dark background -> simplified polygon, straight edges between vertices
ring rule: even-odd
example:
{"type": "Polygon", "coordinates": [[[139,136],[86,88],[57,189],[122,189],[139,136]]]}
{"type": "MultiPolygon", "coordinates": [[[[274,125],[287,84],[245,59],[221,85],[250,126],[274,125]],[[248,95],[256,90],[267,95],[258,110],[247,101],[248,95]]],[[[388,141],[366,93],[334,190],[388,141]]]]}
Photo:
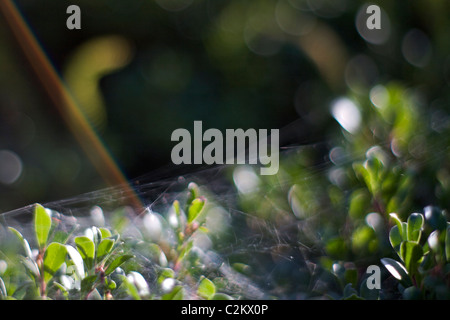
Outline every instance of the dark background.
{"type": "MultiPolygon", "coordinates": [[[[58,72],[64,77],[74,53],[89,40],[97,41],[111,35],[119,36],[126,41],[122,49],[129,53],[129,59],[124,66],[99,75],[97,84],[103,101],[96,109],[86,105],[82,106],[96,131],[128,179],[171,167],[170,152],[175,143],[170,141],[170,134],[177,128],[185,128],[192,132],[194,120],[203,120],[203,129],[250,128],[281,128],[281,142],[283,146],[326,141],[331,128],[337,125],[329,113],[329,104],[333,99],[346,94],[366,94],[375,84],[401,78],[408,86],[418,87],[430,108],[447,110],[448,88],[450,78],[449,41],[449,5],[447,1],[407,1],[377,2],[389,18],[387,25],[382,19],[382,30],[388,35],[382,43],[364,38],[355,21],[367,2],[343,0],[335,1],[272,0],[250,1],[235,0],[107,1],[24,0],[15,2],[58,72]],[[67,30],[66,25],[66,9],[71,3],[80,6],[82,15],[81,30],[67,30]],[[438,101],[428,98],[440,95],[438,101]]],[[[106,186],[62,120],[61,116],[46,94],[2,17],[0,23],[0,150],[12,151],[20,160],[22,166],[19,177],[11,183],[0,183],[0,212],[6,211],[35,202],[51,201],[102,188],[106,186]]],[[[81,63],[87,63],[87,70],[95,72],[97,51],[93,50],[81,63]]],[[[8,163],[5,159],[0,165],[6,171],[8,163]]]]}

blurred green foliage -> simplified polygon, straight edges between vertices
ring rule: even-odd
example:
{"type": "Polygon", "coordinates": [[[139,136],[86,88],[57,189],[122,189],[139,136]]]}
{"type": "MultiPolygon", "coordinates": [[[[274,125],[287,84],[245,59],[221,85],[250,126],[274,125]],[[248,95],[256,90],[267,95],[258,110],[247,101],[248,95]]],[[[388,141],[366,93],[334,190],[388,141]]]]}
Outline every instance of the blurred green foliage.
{"type": "MultiPolygon", "coordinates": [[[[132,249],[164,266],[154,278],[161,287],[158,292],[162,298],[182,298],[189,287],[203,298],[226,297],[262,297],[286,298],[383,299],[448,299],[448,210],[450,203],[449,131],[450,39],[448,35],[450,4],[446,0],[378,3],[383,10],[382,34],[367,33],[361,27],[366,2],[361,1],[308,1],[304,0],[254,1],[173,0],[175,1],[78,1],[83,13],[82,30],[74,32],[64,29],[66,0],[49,6],[47,1],[16,1],[57,68],[62,74],[74,67],[72,55],[90,40],[97,44],[112,34],[120,37],[118,52],[121,58],[107,66],[112,69],[105,75],[93,57],[100,51],[93,50],[77,63],[93,73],[95,104],[84,103],[83,107],[108,147],[128,175],[136,176],[168,162],[171,147],[170,134],[177,127],[190,128],[194,120],[202,120],[205,126],[221,129],[242,127],[262,128],[283,127],[280,172],[274,176],[258,176],[251,166],[236,167],[227,176],[230,189],[235,190],[230,207],[225,206],[228,194],[207,195],[210,210],[226,211],[230,223],[220,226],[226,231],[208,236],[214,252],[226,258],[231,268],[219,272],[222,276],[206,277],[195,246],[188,235],[202,226],[193,224],[204,205],[204,198],[196,196],[191,211],[187,209],[185,232],[176,232],[168,251],[161,243],[161,230],[143,234],[146,246],[136,239],[132,249]],[[369,291],[364,287],[368,265],[383,265],[381,291],[369,291]],[[183,277],[187,272],[196,280],[190,286],[174,285],[174,275],[183,277]],[[254,285],[252,292],[234,291],[242,278],[254,285]],[[167,266],[160,252],[174,259],[167,266]],[[194,269],[183,269],[184,261],[194,269]],[[163,283],[172,290],[164,292],[163,283]]],[[[102,186],[94,171],[28,72],[6,28],[1,28],[0,64],[7,70],[1,74],[1,150],[11,150],[20,157],[23,167],[20,178],[10,184],[1,184],[0,207],[6,210],[31,202],[56,199],[102,186]]],[[[140,276],[130,272],[127,292],[136,298],[141,298],[139,291],[140,276]]],[[[117,215],[112,217],[118,232],[128,224],[126,219],[117,215]]],[[[170,224],[170,219],[150,216],[164,224],[170,224]]],[[[74,75],[70,83],[85,83],[74,75]]],[[[175,201],[173,212],[181,212],[175,201]]],[[[209,180],[205,187],[215,187],[209,180]]]]}
{"type": "MultiPolygon", "coordinates": [[[[385,3],[379,3],[388,18],[383,25],[384,43],[360,33],[356,23],[366,2],[342,0],[337,1],[271,0],[244,2],[236,0],[218,1],[207,0],[145,1],[77,1],[82,11],[82,30],[68,30],[65,26],[69,1],[17,1],[17,5],[56,68],[73,86],[73,91],[84,90],[92,98],[79,97],[84,110],[109,149],[128,177],[136,177],[170,163],[170,134],[176,127],[190,128],[194,120],[202,120],[205,126],[217,128],[271,128],[288,126],[281,138],[283,145],[328,141],[335,131],[328,106],[337,97],[344,95],[364,96],[378,84],[396,83],[409,91],[398,90],[394,102],[402,111],[393,106],[382,113],[385,120],[408,123],[410,98],[421,107],[415,118],[428,113],[431,123],[419,127],[441,130],[446,127],[449,74],[448,49],[450,45],[446,32],[448,24],[448,3],[444,0],[385,3]],[[118,55],[129,54],[124,66],[117,62],[108,72],[96,73],[102,67],[94,61],[105,58],[98,47],[102,44],[118,55]],[[91,70],[89,83],[82,75],[78,83],[67,72],[74,70],[91,70]],[[121,37],[120,47],[109,46],[102,41],[111,35],[121,37]],[[88,43],[94,45],[79,65],[75,58],[88,43]],[[91,82],[90,89],[75,89],[80,80],[85,86],[91,82]]],[[[1,208],[5,211],[31,203],[58,199],[105,186],[73,139],[19,51],[14,38],[2,18],[0,63],[3,71],[1,77],[1,134],[0,149],[12,151],[18,158],[20,176],[12,182],[2,183],[1,208]]],[[[402,130],[418,130],[414,123],[409,129],[402,127],[396,134],[402,136],[402,130]]],[[[367,108],[361,110],[367,128],[372,127],[365,115],[367,108]]]]}

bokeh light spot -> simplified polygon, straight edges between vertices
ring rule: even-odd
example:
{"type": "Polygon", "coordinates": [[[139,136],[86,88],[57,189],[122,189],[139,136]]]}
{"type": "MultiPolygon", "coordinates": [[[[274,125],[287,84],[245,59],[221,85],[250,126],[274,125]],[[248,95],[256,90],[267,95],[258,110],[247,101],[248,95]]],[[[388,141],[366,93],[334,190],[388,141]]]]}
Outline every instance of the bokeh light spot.
{"type": "Polygon", "coordinates": [[[241,193],[246,194],[255,191],[259,184],[259,179],[253,169],[249,166],[238,166],[233,172],[233,179],[236,186],[241,193]]]}
{"type": "Polygon", "coordinates": [[[350,133],[356,133],[360,126],[361,122],[361,116],[360,112],[358,108],[353,101],[347,98],[343,97],[333,101],[331,107],[331,112],[333,116],[344,129],[350,133]]]}
{"type": "Polygon", "coordinates": [[[369,93],[370,99],[371,101],[374,106],[381,109],[387,107],[387,106],[389,102],[389,93],[387,89],[384,86],[380,85],[375,85],[370,91],[370,95],[369,93]]]}
{"type": "Polygon", "coordinates": [[[7,185],[14,184],[20,176],[22,172],[23,167],[22,162],[19,156],[15,153],[11,151],[7,150],[0,150],[0,182],[7,185]]]}
{"type": "Polygon", "coordinates": [[[431,45],[430,41],[428,37],[425,33],[418,29],[412,29],[405,35],[402,41],[402,53],[407,62],[412,65],[418,67],[425,67],[429,63],[432,53],[431,45]]]}

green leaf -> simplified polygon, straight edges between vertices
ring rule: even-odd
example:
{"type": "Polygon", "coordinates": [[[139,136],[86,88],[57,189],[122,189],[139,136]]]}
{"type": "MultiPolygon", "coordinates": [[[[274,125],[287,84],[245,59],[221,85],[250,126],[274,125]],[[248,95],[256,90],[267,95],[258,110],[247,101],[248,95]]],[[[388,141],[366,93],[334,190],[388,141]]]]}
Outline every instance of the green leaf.
{"type": "Polygon", "coordinates": [[[137,288],[126,276],[122,275],[120,277],[122,280],[123,285],[126,287],[128,294],[130,294],[133,299],[136,300],[141,300],[138,289],[137,288]]]}
{"type": "Polygon", "coordinates": [[[409,274],[414,274],[416,270],[418,265],[418,261],[422,258],[423,254],[423,251],[421,246],[415,242],[407,241],[403,241],[400,247],[400,254],[405,264],[405,266],[409,274]]]}
{"type": "Polygon", "coordinates": [[[402,222],[396,213],[390,213],[389,216],[394,220],[396,224],[401,237],[402,237],[403,240],[407,240],[406,238],[406,234],[403,232],[404,226],[402,222]]]}
{"type": "Polygon", "coordinates": [[[65,260],[67,253],[66,246],[55,242],[52,242],[47,248],[45,252],[43,261],[44,265],[44,281],[47,282],[53,277],[56,272],[61,267],[65,260]]]}
{"type": "Polygon", "coordinates": [[[100,234],[101,232],[102,239],[104,239],[112,236],[111,231],[109,229],[103,228],[99,228],[100,234]]]}
{"type": "Polygon", "coordinates": [[[8,227],[9,230],[15,235],[22,245],[23,248],[26,256],[27,257],[31,258],[32,256],[31,250],[28,242],[19,231],[12,227],[8,227]]]}
{"type": "Polygon", "coordinates": [[[81,280],[85,277],[85,273],[84,268],[83,259],[80,253],[73,247],[69,245],[66,245],[66,248],[69,255],[71,259],[74,264],[76,273],[81,280]]]}
{"type": "Polygon", "coordinates": [[[400,250],[400,246],[403,240],[400,232],[398,228],[398,225],[396,225],[392,227],[389,234],[389,239],[391,244],[395,251],[399,254],[400,250]]]}
{"type": "Polygon", "coordinates": [[[86,266],[89,269],[93,268],[94,264],[95,246],[92,240],[89,238],[85,236],[79,236],[81,237],[76,237],[74,240],[78,250],[80,254],[83,259],[86,266]]]}
{"type": "Polygon", "coordinates": [[[109,265],[105,271],[105,275],[108,275],[115,271],[115,269],[130,259],[135,257],[132,255],[121,255],[117,257],[109,264],[109,265]]]}
{"type": "Polygon", "coordinates": [[[226,294],[222,293],[217,293],[213,296],[212,300],[232,300],[234,299],[230,296],[226,294]]]}
{"type": "Polygon", "coordinates": [[[206,277],[202,279],[199,285],[197,292],[198,296],[199,296],[207,300],[208,300],[212,299],[215,294],[216,290],[214,283],[206,277]]]}
{"type": "Polygon", "coordinates": [[[158,278],[158,283],[161,284],[165,279],[170,278],[174,278],[175,276],[175,271],[169,268],[163,268],[158,278]]]}
{"type": "Polygon", "coordinates": [[[114,290],[117,286],[116,282],[114,280],[107,278],[105,278],[105,288],[110,291],[114,290]]]}
{"type": "Polygon", "coordinates": [[[417,213],[413,213],[408,217],[407,224],[407,239],[408,241],[419,242],[421,236],[422,230],[424,223],[424,218],[422,214],[417,213]]]}
{"type": "Polygon", "coordinates": [[[385,258],[381,259],[382,263],[391,274],[392,276],[398,280],[403,284],[406,286],[410,286],[412,283],[407,271],[403,265],[397,261],[394,260],[390,258],[385,258]]]}
{"type": "Polygon", "coordinates": [[[162,298],[162,300],[183,300],[184,296],[184,288],[181,286],[175,286],[171,292],[163,295],[162,298]]]}
{"type": "Polygon", "coordinates": [[[181,211],[180,204],[178,200],[175,200],[172,205],[175,212],[178,217],[181,215],[181,211]]]}
{"type": "Polygon", "coordinates": [[[100,261],[111,252],[111,250],[114,245],[114,240],[110,239],[103,239],[100,243],[97,249],[97,261],[100,261]]]}
{"type": "Polygon", "coordinates": [[[50,216],[42,205],[36,203],[34,214],[35,232],[38,245],[40,249],[43,249],[46,245],[48,238],[49,231],[52,225],[51,217],[50,216]]]}
{"type": "Polygon", "coordinates": [[[188,205],[191,204],[191,203],[194,199],[198,198],[200,193],[199,188],[197,184],[193,182],[190,182],[188,186],[188,190],[189,192],[187,202],[188,205]]]}
{"type": "Polygon", "coordinates": [[[188,214],[188,223],[190,223],[194,221],[199,215],[205,204],[205,199],[203,198],[197,198],[195,199],[194,199],[189,207],[188,214]]]}
{"type": "Polygon", "coordinates": [[[36,263],[32,258],[28,257],[22,257],[21,261],[24,266],[31,276],[35,278],[35,279],[39,277],[40,273],[39,269],[36,263]]]}
{"type": "Polygon", "coordinates": [[[81,285],[80,287],[82,295],[84,295],[88,293],[92,290],[94,285],[98,278],[98,276],[96,275],[91,275],[86,277],[81,281],[81,285]]]}

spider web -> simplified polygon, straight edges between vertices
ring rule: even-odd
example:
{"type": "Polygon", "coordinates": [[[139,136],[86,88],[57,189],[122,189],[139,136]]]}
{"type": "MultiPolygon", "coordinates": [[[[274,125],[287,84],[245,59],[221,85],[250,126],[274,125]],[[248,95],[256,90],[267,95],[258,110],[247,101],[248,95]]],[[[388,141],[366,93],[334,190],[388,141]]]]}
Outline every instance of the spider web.
{"type": "MultiPolygon", "coordinates": [[[[131,186],[144,205],[141,211],[124,206],[129,196],[122,185],[95,191],[69,198],[42,204],[53,211],[53,217],[59,220],[62,228],[69,231],[75,224],[80,231],[96,223],[92,215],[94,208],[101,208],[106,219],[117,209],[125,208],[134,224],[124,231],[125,236],[140,237],[140,233],[135,231],[143,225],[140,217],[148,211],[156,213],[165,219],[174,200],[186,200],[189,183],[195,182],[212,205],[213,215],[208,212],[206,225],[218,231],[209,236],[204,234],[196,238],[194,247],[203,262],[205,275],[213,275],[222,277],[226,283],[225,287],[229,294],[238,294],[253,299],[267,298],[271,295],[283,295],[283,292],[274,291],[280,274],[293,278],[298,277],[298,269],[307,268],[309,273],[314,271],[314,264],[308,264],[307,255],[316,249],[294,239],[292,229],[301,226],[293,225],[292,213],[287,213],[290,218],[285,220],[290,224],[282,226],[254,213],[241,209],[239,204],[241,194],[232,178],[232,174],[239,168],[244,168],[247,172],[258,172],[252,167],[247,165],[238,167],[222,166],[200,168],[193,172],[174,177],[155,180],[154,176],[165,175],[165,170],[158,171],[130,181],[131,186]],[[239,264],[241,260],[245,261],[246,272],[239,272],[232,268],[233,263],[239,264]]],[[[32,238],[32,205],[1,214],[1,221],[4,226],[12,226],[20,230],[26,238],[32,238]]],[[[146,265],[144,275],[151,286],[156,286],[156,272],[157,268],[150,258],[136,251],[136,257],[146,265]]],[[[311,179],[313,175],[321,175],[327,173],[328,160],[310,169],[308,175],[300,179],[311,179]]],[[[287,190],[291,179],[284,180],[279,176],[276,185],[264,191],[270,193],[280,189],[287,190]]],[[[281,159],[302,151],[302,147],[287,147],[281,154],[281,159]]],[[[308,223],[306,219],[301,225],[306,231],[308,223]]],[[[322,144],[312,144],[305,147],[312,148],[317,147],[322,144]]],[[[254,194],[264,192],[256,187],[254,194]]],[[[259,194],[263,198],[268,198],[266,194],[259,194]]]]}
{"type": "MultiPolygon", "coordinates": [[[[222,292],[251,299],[284,298],[292,299],[307,298],[311,292],[329,292],[333,290],[333,282],[328,280],[318,265],[318,259],[324,253],[321,231],[317,228],[323,221],[332,220],[335,214],[326,206],[319,206],[313,215],[299,218],[295,213],[295,209],[288,196],[292,185],[298,183],[308,186],[310,195],[319,199],[324,186],[309,183],[321,179],[329,183],[334,163],[329,155],[330,147],[327,143],[320,142],[301,146],[284,147],[280,155],[280,161],[297,160],[301,154],[310,150],[320,150],[321,160],[308,166],[306,170],[290,176],[279,174],[271,179],[271,184],[254,185],[249,195],[240,186],[236,173],[240,170],[245,173],[244,179],[262,180],[254,166],[218,166],[202,168],[173,177],[159,179],[156,177],[165,175],[170,167],[129,181],[131,186],[144,205],[140,211],[126,206],[129,195],[121,185],[43,204],[47,208],[53,210],[62,227],[68,230],[76,224],[79,230],[96,224],[92,213],[100,207],[106,220],[118,209],[125,208],[132,223],[124,232],[125,237],[134,238],[142,237],[142,217],[147,212],[155,213],[167,223],[170,219],[170,209],[174,200],[185,201],[188,195],[187,189],[192,182],[196,183],[210,204],[204,225],[212,231],[207,234],[201,233],[194,241],[194,250],[202,262],[201,271],[203,275],[222,278],[224,282],[222,292]],[[249,197],[268,204],[265,208],[266,214],[246,208],[243,199],[249,197]],[[277,194],[282,194],[283,201],[275,201],[277,194]],[[278,213],[271,215],[271,211],[278,213]]],[[[1,225],[15,227],[23,232],[25,236],[31,234],[32,205],[1,214],[1,225]]],[[[156,279],[159,266],[149,257],[139,251],[133,252],[143,268],[142,272],[153,291],[158,285],[156,279]]],[[[350,164],[357,159],[364,159],[365,153],[342,154],[338,160],[341,167],[350,164]]],[[[163,232],[162,241],[172,245],[173,235],[163,232]]],[[[188,290],[195,292],[194,282],[188,290]]]]}

